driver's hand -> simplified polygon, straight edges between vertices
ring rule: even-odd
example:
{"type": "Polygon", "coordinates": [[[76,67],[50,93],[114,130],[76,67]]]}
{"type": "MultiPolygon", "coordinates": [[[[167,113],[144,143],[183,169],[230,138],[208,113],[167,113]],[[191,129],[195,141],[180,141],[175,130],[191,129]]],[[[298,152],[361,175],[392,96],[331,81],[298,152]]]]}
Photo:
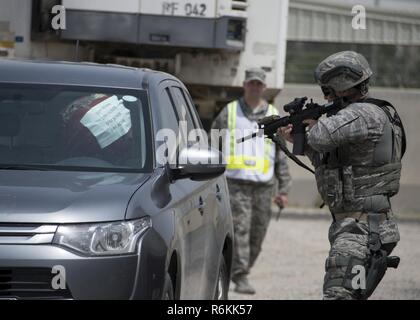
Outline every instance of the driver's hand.
{"type": "Polygon", "coordinates": [[[289,125],[285,127],[281,127],[278,129],[277,134],[287,141],[293,143],[293,138],[291,134],[292,128],[293,130],[293,126],[294,125],[290,124],[289,125]]]}

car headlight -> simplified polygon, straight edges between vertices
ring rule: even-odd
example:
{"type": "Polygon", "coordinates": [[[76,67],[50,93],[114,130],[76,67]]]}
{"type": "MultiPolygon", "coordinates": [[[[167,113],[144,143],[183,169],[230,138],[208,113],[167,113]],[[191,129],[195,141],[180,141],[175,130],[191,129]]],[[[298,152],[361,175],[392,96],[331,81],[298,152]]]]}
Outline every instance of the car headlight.
{"type": "Polygon", "coordinates": [[[63,225],[58,227],[57,231],[54,237],[53,243],[69,248],[85,255],[96,256],[130,254],[136,252],[137,241],[144,231],[151,227],[151,220],[148,216],[137,220],[93,224],[63,225]]]}

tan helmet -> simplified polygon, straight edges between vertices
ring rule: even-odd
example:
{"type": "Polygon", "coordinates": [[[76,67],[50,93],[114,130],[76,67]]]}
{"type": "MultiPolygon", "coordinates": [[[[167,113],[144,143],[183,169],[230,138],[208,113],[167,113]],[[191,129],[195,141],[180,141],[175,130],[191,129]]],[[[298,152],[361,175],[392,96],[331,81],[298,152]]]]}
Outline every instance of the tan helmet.
{"type": "Polygon", "coordinates": [[[322,87],[327,87],[332,89],[336,92],[345,91],[361,83],[370,78],[373,74],[368,62],[365,57],[358,53],[353,51],[342,51],[329,56],[318,65],[315,71],[315,78],[318,84],[322,87]]]}

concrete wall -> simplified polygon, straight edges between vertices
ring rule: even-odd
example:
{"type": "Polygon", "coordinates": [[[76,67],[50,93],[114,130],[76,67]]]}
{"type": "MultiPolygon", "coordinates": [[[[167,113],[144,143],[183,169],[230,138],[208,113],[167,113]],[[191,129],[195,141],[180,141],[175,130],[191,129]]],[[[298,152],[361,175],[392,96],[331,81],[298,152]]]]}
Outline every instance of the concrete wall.
{"type": "MultiPolygon", "coordinates": [[[[404,123],[407,136],[407,151],[403,160],[403,166],[400,193],[392,199],[393,207],[395,212],[420,212],[420,126],[420,89],[415,89],[371,88],[372,96],[392,102],[397,109],[404,123]]],[[[319,206],[321,201],[317,192],[313,176],[296,165],[290,159],[289,164],[293,180],[293,185],[290,196],[291,205],[306,207],[312,207],[319,206]]],[[[276,101],[276,105],[282,112],[282,106],[296,97],[300,97],[305,96],[313,98],[316,102],[323,103],[323,98],[321,92],[318,86],[312,85],[286,84],[284,89],[278,97],[276,101]]]]}

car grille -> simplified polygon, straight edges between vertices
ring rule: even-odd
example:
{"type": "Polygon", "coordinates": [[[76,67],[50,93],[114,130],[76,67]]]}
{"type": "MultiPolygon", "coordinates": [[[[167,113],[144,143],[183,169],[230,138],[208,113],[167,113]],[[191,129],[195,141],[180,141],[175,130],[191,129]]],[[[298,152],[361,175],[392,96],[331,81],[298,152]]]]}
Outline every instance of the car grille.
{"type": "Polygon", "coordinates": [[[72,299],[71,293],[66,284],[66,289],[62,289],[56,290],[52,288],[52,280],[54,276],[49,268],[29,268],[20,267],[16,268],[0,268],[0,299],[72,299]]]}
{"type": "Polygon", "coordinates": [[[0,244],[32,244],[30,245],[39,244],[48,244],[52,242],[55,233],[57,229],[57,225],[42,225],[20,224],[4,224],[3,222],[0,226],[0,244]]]}

